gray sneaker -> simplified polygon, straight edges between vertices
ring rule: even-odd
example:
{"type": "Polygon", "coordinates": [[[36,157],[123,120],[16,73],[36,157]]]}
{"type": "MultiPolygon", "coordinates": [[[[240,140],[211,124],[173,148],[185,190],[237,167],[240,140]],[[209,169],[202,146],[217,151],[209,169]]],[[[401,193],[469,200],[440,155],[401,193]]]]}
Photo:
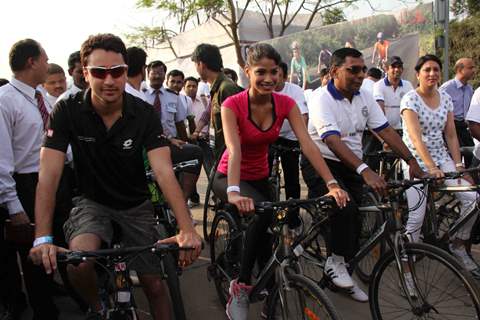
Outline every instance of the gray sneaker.
{"type": "Polygon", "coordinates": [[[249,296],[252,286],[250,286],[237,282],[237,280],[232,280],[230,284],[229,292],[230,296],[226,306],[226,313],[227,317],[231,320],[247,320],[248,316],[249,304],[249,296]]]}

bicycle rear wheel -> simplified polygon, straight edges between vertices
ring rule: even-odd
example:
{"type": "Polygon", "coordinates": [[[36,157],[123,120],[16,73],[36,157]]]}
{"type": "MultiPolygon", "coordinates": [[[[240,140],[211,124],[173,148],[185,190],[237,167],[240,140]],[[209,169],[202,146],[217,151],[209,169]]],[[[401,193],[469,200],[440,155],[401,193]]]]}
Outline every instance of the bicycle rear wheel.
{"type": "Polygon", "coordinates": [[[211,256],[211,264],[209,268],[209,275],[214,281],[217,293],[221,303],[225,307],[228,300],[230,281],[238,277],[239,272],[243,238],[237,223],[230,213],[223,211],[218,211],[214,219],[212,226],[210,246],[211,256]]]}
{"type": "Polygon", "coordinates": [[[328,297],[313,281],[302,275],[286,274],[286,280],[289,288],[277,286],[268,301],[268,310],[267,319],[286,319],[290,320],[295,319],[331,319],[333,320],[341,318],[334,306],[328,297]]]}
{"type": "Polygon", "coordinates": [[[394,254],[390,251],[383,256],[374,268],[372,275],[372,280],[369,291],[370,309],[374,320],[390,319],[476,319],[480,316],[479,299],[479,291],[476,283],[469,273],[465,271],[455,259],[442,250],[427,244],[413,243],[407,243],[401,255],[408,256],[411,261],[410,272],[414,280],[413,290],[415,297],[411,294],[413,305],[407,300],[406,295],[400,283],[400,277],[394,254]]]}

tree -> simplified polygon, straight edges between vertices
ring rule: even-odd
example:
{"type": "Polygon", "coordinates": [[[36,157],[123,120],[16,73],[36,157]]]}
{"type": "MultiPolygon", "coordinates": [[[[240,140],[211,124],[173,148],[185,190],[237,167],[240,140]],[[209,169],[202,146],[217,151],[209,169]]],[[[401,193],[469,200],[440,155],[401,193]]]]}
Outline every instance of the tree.
{"type": "Polygon", "coordinates": [[[184,31],[186,26],[190,21],[199,24],[210,19],[218,23],[232,40],[235,48],[237,59],[237,63],[243,68],[245,64],[243,56],[238,32],[239,26],[247,11],[254,1],[256,9],[262,14],[270,38],[273,38],[284,35],[286,30],[292,23],[299,13],[305,12],[309,14],[309,18],[305,25],[304,30],[308,30],[311,26],[317,14],[321,14],[325,10],[330,10],[327,14],[329,21],[341,20],[344,16],[340,7],[348,6],[362,0],[243,0],[241,5],[233,0],[138,0],[137,4],[141,7],[153,8],[169,10],[171,16],[175,18],[180,26],[180,32],[184,31]],[[279,32],[275,32],[277,27],[279,32]]]}
{"type": "Polygon", "coordinates": [[[333,8],[331,9],[326,9],[324,13],[322,15],[322,19],[323,25],[327,25],[334,24],[341,22],[347,21],[346,17],[343,10],[339,8],[333,8]]]}
{"type": "Polygon", "coordinates": [[[146,26],[142,27],[135,27],[134,32],[125,34],[126,39],[129,44],[138,46],[142,47],[146,49],[153,48],[158,48],[163,49],[159,45],[166,42],[169,47],[162,47],[171,49],[175,57],[178,57],[174,48],[171,42],[171,38],[177,35],[177,33],[164,27],[149,27],[146,26]]]}
{"type": "Polygon", "coordinates": [[[466,14],[473,15],[480,14],[480,1],[478,0],[454,0],[451,5],[452,12],[456,15],[466,14]]]}

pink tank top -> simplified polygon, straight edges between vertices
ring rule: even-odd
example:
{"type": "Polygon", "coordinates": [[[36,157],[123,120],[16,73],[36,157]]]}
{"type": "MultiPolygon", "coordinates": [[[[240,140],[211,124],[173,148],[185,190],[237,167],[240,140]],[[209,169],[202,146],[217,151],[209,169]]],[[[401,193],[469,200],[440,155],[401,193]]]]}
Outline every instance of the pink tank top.
{"type": "MultiPolygon", "coordinates": [[[[273,101],[273,114],[274,120],[272,126],[266,130],[263,130],[256,125],[251,118],[250,113],[250,107],[248,94],[248,89],[228,98],[223,102],[222,107],[231,109],[236,114],[241,147],[241,169],[240,180],[258,180],[266,178],[269,174],[268,161],[268,151],[269,145],[277,140],[284,121],[287,117],[292,108],[296,106],[295,101],[289,97],[285,95],[277,93],[272,93],[273,101]]],[[[229,155],[227,149],[223,154],[217,170],[226,175],[228,171],[228,163],[229,155]]]]}

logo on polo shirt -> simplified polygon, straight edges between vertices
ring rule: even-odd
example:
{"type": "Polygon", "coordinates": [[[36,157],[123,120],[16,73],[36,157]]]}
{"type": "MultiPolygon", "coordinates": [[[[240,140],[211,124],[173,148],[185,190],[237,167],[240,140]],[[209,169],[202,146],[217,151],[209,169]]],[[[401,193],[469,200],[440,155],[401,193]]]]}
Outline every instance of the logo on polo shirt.
{"type": "Polygon", "coordinates": [[[133,146],[133,141],[132,139],[128,139],[124,141],[123,146],[123,150],[128,150],[132,148],[133,146]]]}
{"type": "Polygon", "coordinates": [[[366,118],[368,117],[369,113],[368,108],[367,106],[363,106],[361,111],[363,116],[366,118]]]}

